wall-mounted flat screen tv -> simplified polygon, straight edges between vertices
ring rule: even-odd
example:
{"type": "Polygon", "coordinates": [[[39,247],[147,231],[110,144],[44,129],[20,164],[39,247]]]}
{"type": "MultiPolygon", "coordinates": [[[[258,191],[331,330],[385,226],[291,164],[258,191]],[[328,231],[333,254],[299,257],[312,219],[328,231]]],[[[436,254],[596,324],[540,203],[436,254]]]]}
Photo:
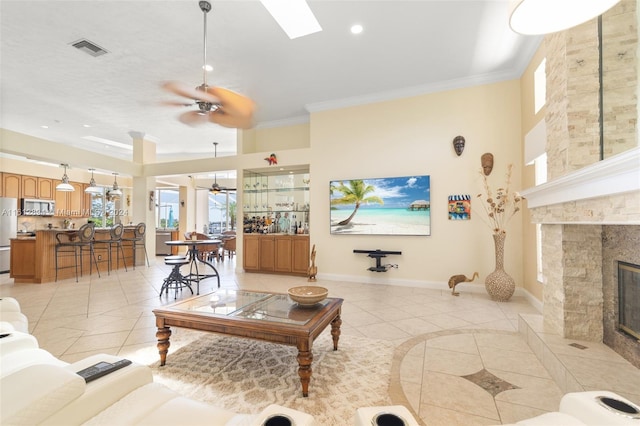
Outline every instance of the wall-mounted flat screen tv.
{"type": "Polygon", "coordinates": [[[371,235],[410,235],[427,236],[431,235],[430,214],[430,176],[426,175],[366,179],[338,180],[330,181],[330,234],[371,235]]]}

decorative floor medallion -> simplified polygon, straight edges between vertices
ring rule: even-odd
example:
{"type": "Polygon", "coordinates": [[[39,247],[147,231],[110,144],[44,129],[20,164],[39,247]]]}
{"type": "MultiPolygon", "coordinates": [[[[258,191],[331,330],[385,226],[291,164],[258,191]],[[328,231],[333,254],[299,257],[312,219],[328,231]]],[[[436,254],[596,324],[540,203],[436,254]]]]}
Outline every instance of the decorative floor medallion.
{"type": "Polygon", "coordinates": [[[515,389],[519,389],[519,387],[507,382],[491,373],[485,369],[483,369],[470,375],[462,376],[461,377],[466,379],[479,386],[495,397],[498,393],[508,390],[515,389]]]}

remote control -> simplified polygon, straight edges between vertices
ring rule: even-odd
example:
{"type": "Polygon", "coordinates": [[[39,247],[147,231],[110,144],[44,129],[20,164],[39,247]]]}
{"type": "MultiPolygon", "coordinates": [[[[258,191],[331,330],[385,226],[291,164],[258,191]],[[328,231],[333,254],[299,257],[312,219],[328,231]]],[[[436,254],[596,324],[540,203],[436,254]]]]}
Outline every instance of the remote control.
{"type": "Polygon", "coordinates": [[[129,365],[133,362],[127,359],[123,359],[114,363],[100,362],[82,370],[76,373],[84,378],[86,383],[88,383],[94,380],[104,376],[112,372],[129,365]]]}

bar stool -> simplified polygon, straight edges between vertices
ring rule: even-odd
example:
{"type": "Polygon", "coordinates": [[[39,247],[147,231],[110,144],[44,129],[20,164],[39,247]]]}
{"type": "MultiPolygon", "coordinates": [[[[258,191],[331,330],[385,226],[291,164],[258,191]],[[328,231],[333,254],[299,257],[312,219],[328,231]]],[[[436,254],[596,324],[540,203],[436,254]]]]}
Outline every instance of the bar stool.
{"type": "MultiPolygon", "coordinates": [[[[59,269],[63,269],[70,266],[59,266],[59,256],[74,256],[74,262],[76,282],[78,282],[78,256],[80,259],[80,276],[82,276],[83,270],[83,253],[88,249],[91,257],[92,258],[100,278],[100,273],[94,249],[94,245],[95,223],[87,223],[79,228],[77,232],[70,233],[66,232],[58,232],[55,237],[57,242],[55,246],[55,266],[56,272],[55,281],[57,281],[59,269]]],[[[90,258],[90,276],[93,270],[90,258]]]]}
{"type": "Polygon", "coordinates": [[[93,244],[103,245],[101,244],[107,245],[108,253],[108,275],[110,275],[110,271],[112,268],[112,250],[115,245],[116,251],[116,262],[117,266],[116,269],[119,269],[119,262],[120,256],[122,257],[124,266],[126,272],[127,270],[123,247],[122,243],[122,239],[124,231],[124,226],[120,223],[113,226],[110,230],[110,239],[104,240],[95,240],[93,244]]]}
{"type": "Polygon", "coordinates": [[[131,243],[132,250],[133,254],[133,268],[135,271],[136,261],[136,253],[138,248],[141,247],[143,248],[147,264],[147,266],[150,266],[148,257],[146,249],[146,240],[145,236],[146,232],[146,223],[142,222],[136,225],[134,229],[134,236],[129,238],[123,237],[122,241],[126,243],[131,243]]]}
{"type": "Polygon", "coordinates": [[[185,287],[189,288],[193,296],[193,292],[190,281],[187,277],[183,276],[180,270],[181,267],[190,263],[190,261],[187,257],[181,256],[167,256],[165,259],[165,264],[173,267],[168,277],[164,279],[162,287],[161,286],[160,297],[166,290],[167,297],[170,289],[175,290],[174,299],[177,299],[178,290],[180,290],[185,287]]]}

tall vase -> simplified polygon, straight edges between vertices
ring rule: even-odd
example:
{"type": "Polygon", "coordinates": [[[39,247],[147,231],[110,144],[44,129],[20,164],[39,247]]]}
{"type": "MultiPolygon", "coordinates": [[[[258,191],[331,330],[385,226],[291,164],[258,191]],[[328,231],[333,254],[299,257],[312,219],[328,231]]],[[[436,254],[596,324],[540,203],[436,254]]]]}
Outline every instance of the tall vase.
{"type": "Polygon", "coordinates": [[[485,287],[488,293],[493,300],[504,302],[509,300],[515,291],[515,282],[512,277],[507,274],[504,270],[504,245],[506,237],[506,232],[499,232],[493,234],[495,250],[495,270],[486,277],[485,282],[485,287]]]}

